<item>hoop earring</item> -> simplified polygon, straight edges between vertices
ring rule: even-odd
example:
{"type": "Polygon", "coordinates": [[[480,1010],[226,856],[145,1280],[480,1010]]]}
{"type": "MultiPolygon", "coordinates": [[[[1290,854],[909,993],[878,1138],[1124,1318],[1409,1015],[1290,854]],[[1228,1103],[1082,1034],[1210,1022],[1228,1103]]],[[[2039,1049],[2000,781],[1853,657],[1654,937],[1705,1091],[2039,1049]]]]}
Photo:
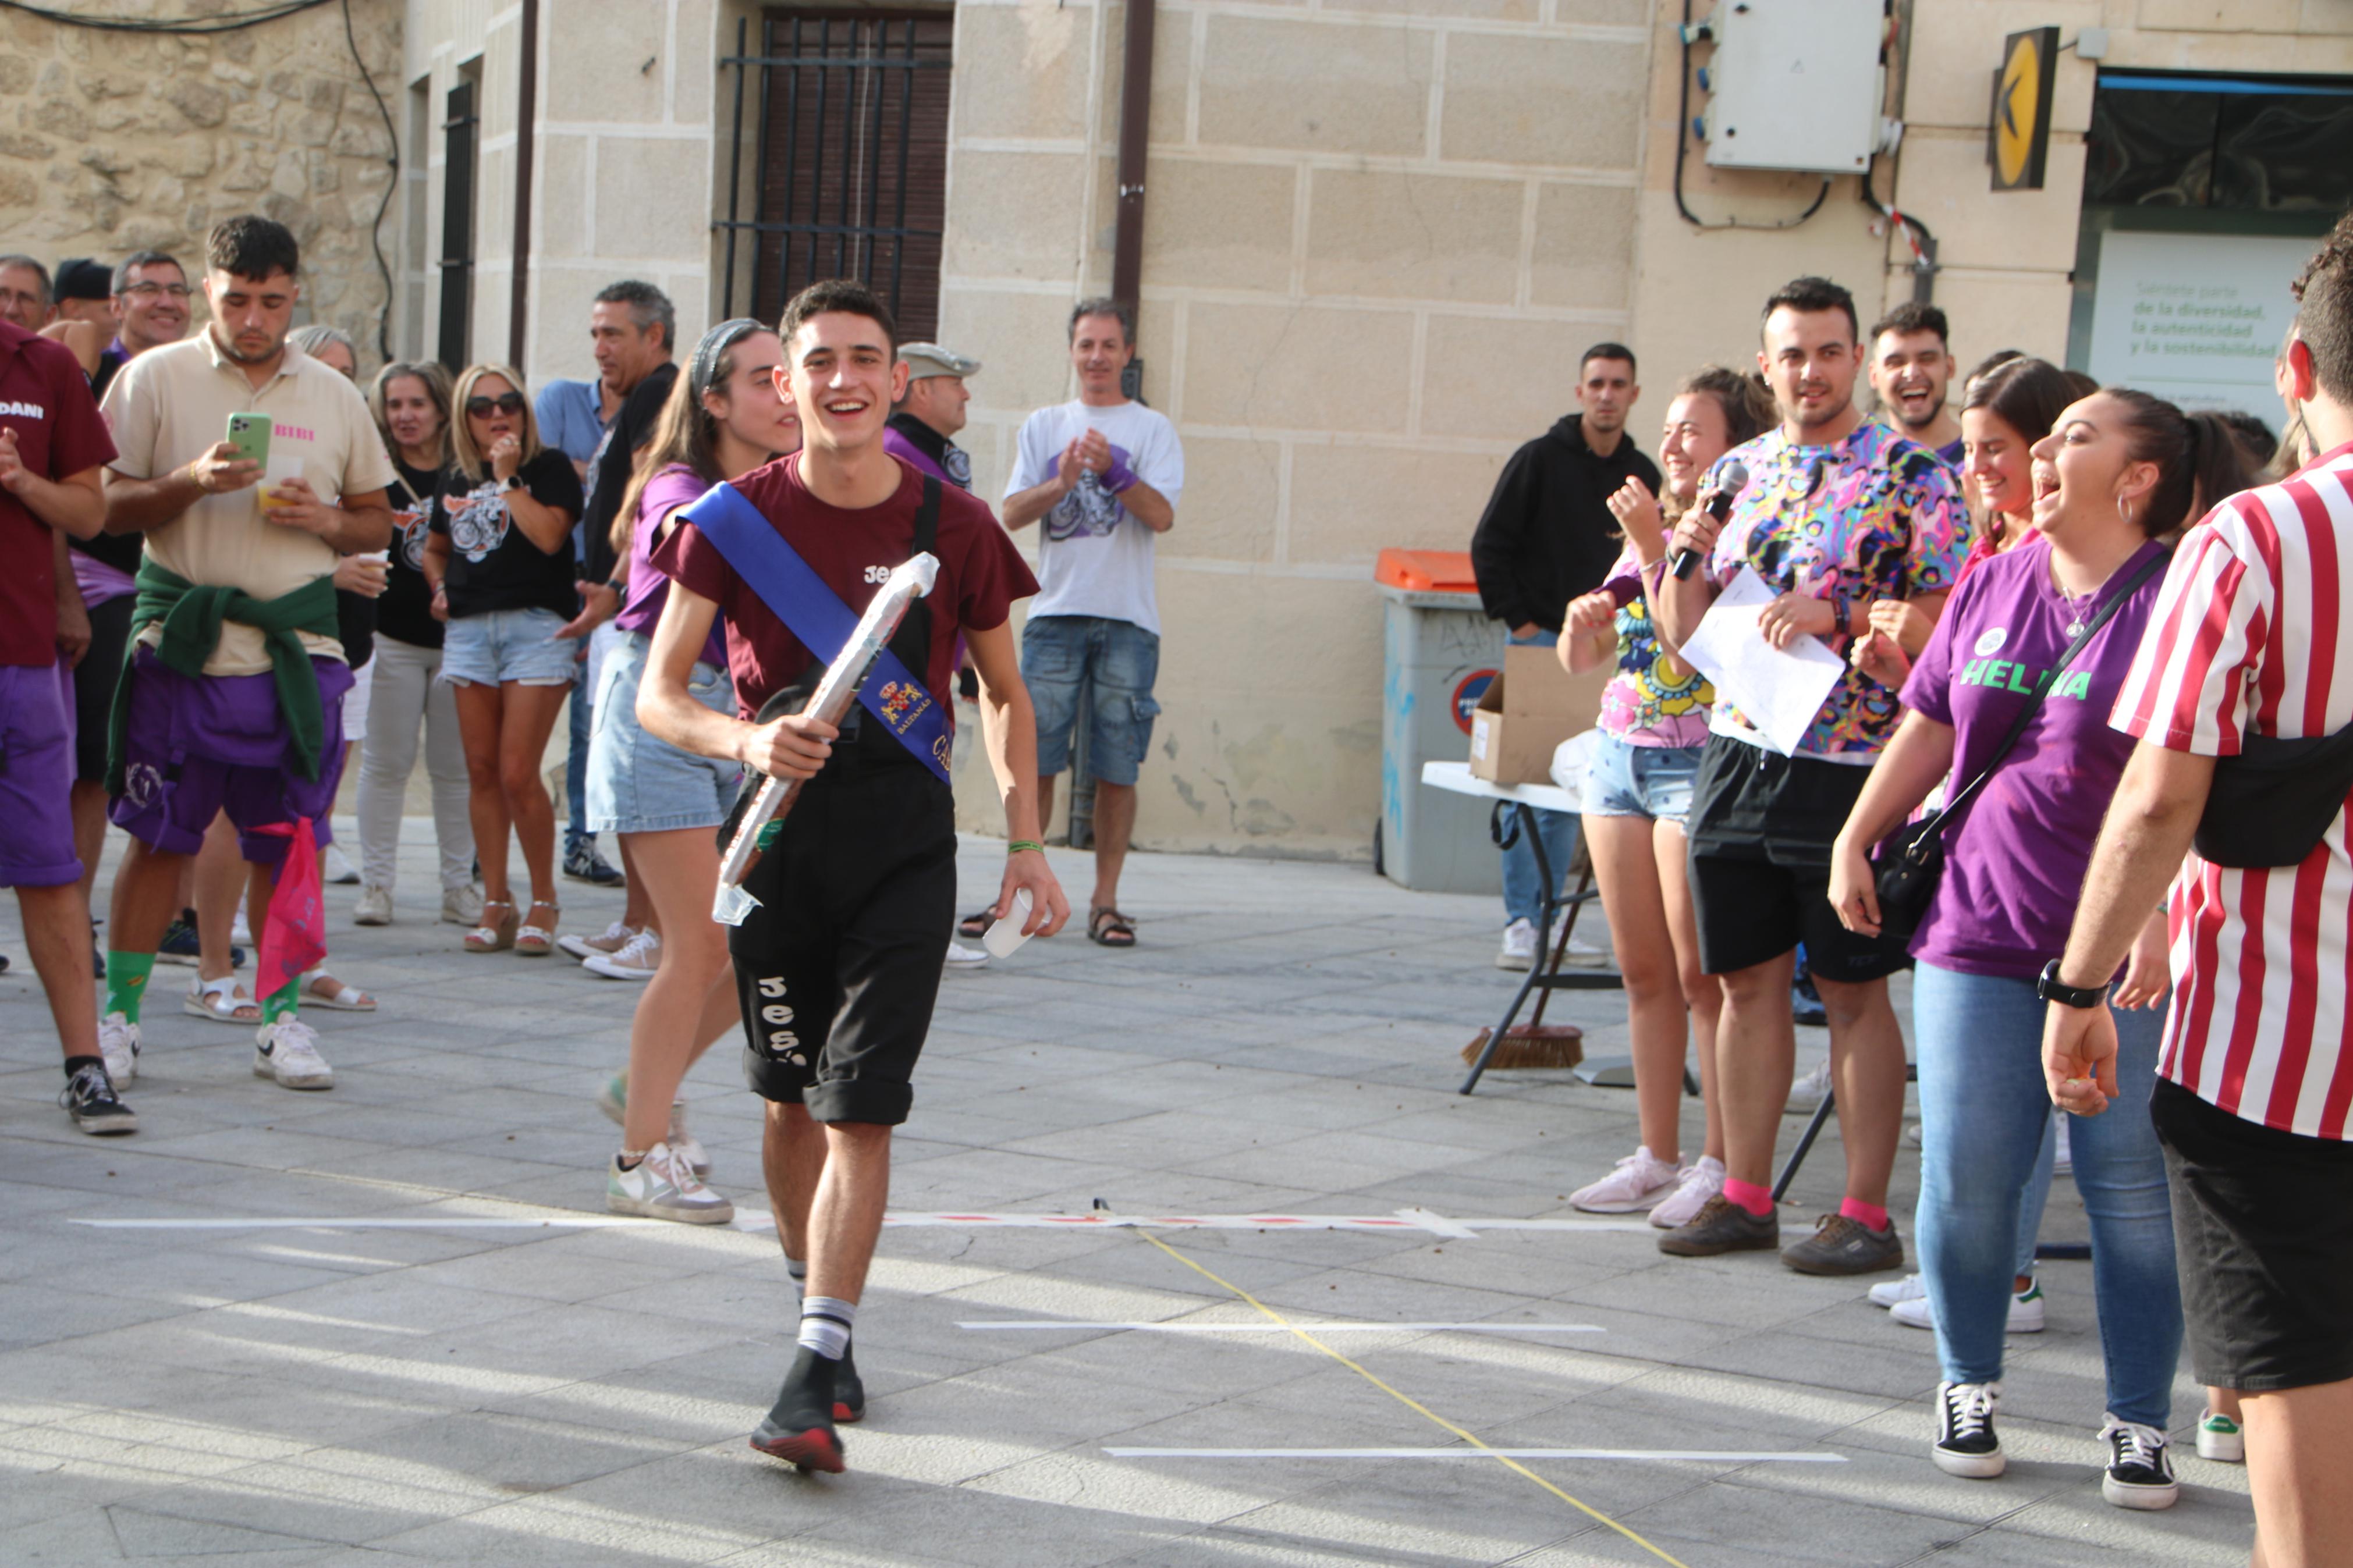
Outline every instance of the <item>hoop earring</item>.
{"type": "Polygon", "coordinates": [[[2131,506],[2128,500],[2120,499],[2118,504],[2119,515],[2127,526],[2134,526],[2135,521],[2131,506]]]}

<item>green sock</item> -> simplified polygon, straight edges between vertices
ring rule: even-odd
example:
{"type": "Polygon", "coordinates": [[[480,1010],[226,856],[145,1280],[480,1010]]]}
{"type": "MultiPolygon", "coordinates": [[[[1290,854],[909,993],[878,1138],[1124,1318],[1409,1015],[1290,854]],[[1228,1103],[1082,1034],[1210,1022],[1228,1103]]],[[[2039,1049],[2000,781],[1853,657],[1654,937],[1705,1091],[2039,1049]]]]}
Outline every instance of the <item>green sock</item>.
{"type": "Polygon", "coordinates": [[[262,1007],[264,1024],[275,1023],[282,1018],[295,1016],[298,1011],[301,982],[300,977],[289,980],[285,985],[263,999],[262,1007]]]}
{"type": "Polygon", "coordinates": [[[122,1013],[132,1024],[140,1021],[141,1005],[155,961],[153,952],[128,952],[110,950],[106,956],[107,976],[105,1003],[101,1014],[122,1013]]]}

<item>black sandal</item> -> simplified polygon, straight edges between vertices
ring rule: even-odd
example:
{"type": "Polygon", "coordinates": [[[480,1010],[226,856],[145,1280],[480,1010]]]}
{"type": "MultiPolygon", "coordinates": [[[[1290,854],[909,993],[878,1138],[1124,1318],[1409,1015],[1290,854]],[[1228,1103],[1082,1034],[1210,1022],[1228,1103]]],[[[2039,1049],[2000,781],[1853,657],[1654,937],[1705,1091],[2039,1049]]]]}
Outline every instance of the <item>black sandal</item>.
{"type": "Polygon", "coordinates": [[[1114,909],[1099,906],[1090,910],[1088,931],[1090,940],[1107,948],[1132,949],[1136,945],[1135,922],[1114,909]]]}
{"type": "Polygon", "coordinates": [[[986,909],[980,911],[964,917],[957,921],[955,929],[958,935],[965,938],[976,940],[984,936],[996,919],[993,910],[986,909]]]}

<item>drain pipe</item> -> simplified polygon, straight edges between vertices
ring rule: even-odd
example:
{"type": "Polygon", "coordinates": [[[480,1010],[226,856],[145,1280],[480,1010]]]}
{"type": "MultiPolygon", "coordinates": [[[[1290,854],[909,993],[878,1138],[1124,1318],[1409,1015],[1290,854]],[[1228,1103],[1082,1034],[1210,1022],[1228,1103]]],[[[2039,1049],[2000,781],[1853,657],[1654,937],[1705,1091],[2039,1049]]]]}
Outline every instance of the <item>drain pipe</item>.
{"type": "Polygon", "coordinates": [[[539,0],[522,0],[515,175],[508,363],[520,369],[524,363],[529,298],[529,261],[532,241],[531,212],[533,196],[539,0]]]}
{"type": "MultiPolygon", "coordinates": [[[[1114,251],[1112,294],[1134,309],[1139,308],[1145,194],[1145,173],[1156,0],[1128,0],[1123,67],[1122,104],[1117,153],[1114,251]]],[[[1134,397],[1141,380],[1141,363],[1131,363],[1124,392],[1134,397]]]]}

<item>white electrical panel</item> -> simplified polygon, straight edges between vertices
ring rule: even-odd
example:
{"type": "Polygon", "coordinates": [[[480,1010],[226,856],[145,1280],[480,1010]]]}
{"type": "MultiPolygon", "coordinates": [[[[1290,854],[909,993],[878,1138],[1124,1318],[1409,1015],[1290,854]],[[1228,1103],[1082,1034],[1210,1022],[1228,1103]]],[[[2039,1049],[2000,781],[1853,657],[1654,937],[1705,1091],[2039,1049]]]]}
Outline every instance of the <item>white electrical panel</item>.
{"type": "Polygon", "coordinates": [[[1706,68],[1705,159],[1712,166],[1851,174],[1864,172],[1880,141],[1883,80],[1880,55],[1886,22],[1883,0],[1721,0],[1709,23],[1717,47],[1706,68]]]}

